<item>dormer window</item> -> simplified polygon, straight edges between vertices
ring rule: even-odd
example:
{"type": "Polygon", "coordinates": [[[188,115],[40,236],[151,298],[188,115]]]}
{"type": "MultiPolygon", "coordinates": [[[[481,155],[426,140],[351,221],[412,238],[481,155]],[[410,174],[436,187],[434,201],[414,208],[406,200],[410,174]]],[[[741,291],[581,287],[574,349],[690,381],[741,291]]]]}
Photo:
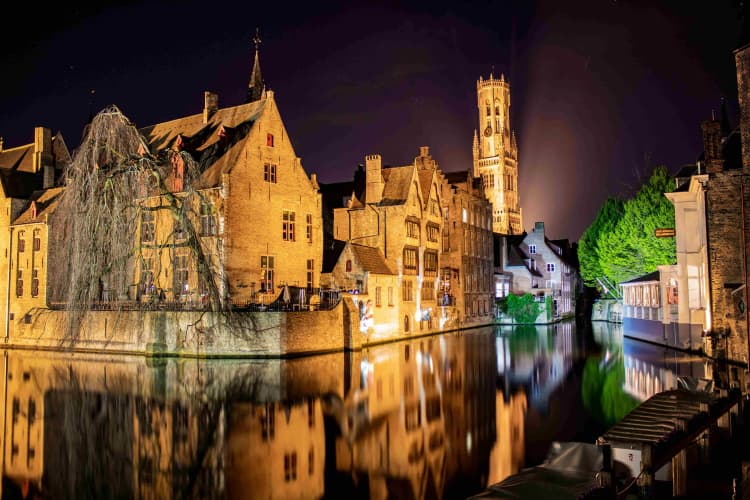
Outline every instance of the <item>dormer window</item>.
{"type": "Polygon", "coordinates": [[[352,263],[351,259],[348,259],[346,262],[345,266],[346,272],[351,272],[352,270],[352,263]]]}
{"type": "Polygon", "coordinates": [[[37,216],[37,205],[35,201],[32,201],[31,204],[31,217],[35,219],[37,216]]]}
{"type": "Polygon", "coordinates": [[[266,146],[270,147],[274,147],[274,138],[273,134],[269,133],[267,133],[267,141],[266,146]]]}

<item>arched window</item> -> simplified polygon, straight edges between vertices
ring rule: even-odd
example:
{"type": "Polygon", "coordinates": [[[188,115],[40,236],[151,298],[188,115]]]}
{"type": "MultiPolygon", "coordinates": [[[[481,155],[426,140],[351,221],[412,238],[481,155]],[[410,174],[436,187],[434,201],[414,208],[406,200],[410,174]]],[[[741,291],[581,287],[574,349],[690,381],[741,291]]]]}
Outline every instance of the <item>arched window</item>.
{"type": "Polygon", "coordinates": [[[346,272],[351,272],[352,270],[352,263],[351,259],[348,259],[346,262],[346,272]]]}

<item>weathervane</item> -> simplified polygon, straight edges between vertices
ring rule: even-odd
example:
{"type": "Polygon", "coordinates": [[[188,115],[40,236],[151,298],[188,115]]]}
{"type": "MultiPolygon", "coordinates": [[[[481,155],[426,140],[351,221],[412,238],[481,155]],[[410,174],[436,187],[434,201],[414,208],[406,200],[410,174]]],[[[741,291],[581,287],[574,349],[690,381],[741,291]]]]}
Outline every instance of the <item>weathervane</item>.
{"type": "Polygon", "coordinates": [[[252,40],[255,45],[256,53],[259,49],[259,46],[261,42],[261,40],[259,34],[259,28],[256,27],[256,33],[252,40]]]}

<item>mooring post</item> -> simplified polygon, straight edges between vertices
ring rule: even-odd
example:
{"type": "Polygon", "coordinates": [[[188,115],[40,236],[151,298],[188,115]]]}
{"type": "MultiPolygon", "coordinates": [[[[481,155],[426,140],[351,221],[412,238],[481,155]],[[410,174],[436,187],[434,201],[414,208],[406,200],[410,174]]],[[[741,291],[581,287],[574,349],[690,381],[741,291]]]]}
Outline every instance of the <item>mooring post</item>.
{"type": "Polygon", "coordinates": [[[672,495],[675,497],[680,497],[687,494],[687,453],[685,449],[681,449],[672,459],[672,495]]]}
{"type": "Polygon", "coordinates": [[[652,463],[653,465],[652,449],[651,445],[643,444],[641,451],[641,471],[638,477],[637,484],[640,490],[642,498],[652,498],[653,492],[654,473],[652,463]]]}

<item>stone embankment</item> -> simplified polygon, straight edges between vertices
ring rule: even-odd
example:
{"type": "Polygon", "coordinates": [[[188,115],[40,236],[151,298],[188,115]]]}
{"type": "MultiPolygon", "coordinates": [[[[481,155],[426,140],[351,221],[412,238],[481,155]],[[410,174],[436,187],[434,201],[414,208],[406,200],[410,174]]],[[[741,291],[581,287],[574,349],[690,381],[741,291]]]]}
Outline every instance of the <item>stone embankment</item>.
{"type": "MultiPolygon", "coordinates": [[[[22,318],[11,323],[4,347],[41,350],[129,354],[153,356],[219,357],[288,357],[359,349],[371,345],[459,329],[456,325],[442,325],[437,329],[427,329],[409,334],[397,330],[377,337],[359,332],[359,310],[349,298],[341,300],[333,309],[313,311],[212,312],[202,311],[88,311],[78,316],[67,311],[38,308],[31,311],[22,318]],[[76,320],[75,327],[71,328],[71,318],[76,320]]],[[[464,328],[483,326],[473,323],[460,326],[464,328]]]]}

